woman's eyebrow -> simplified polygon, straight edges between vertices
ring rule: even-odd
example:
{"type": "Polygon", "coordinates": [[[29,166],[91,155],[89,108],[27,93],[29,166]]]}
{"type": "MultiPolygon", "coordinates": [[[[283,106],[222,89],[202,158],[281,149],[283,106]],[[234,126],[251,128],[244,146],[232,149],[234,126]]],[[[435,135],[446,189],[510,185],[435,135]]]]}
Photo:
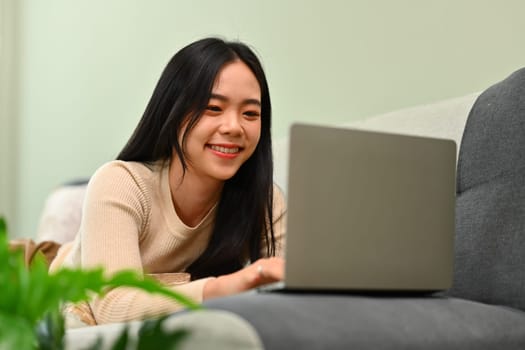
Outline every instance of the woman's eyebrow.
{"type": "MultiPolygon", "coordinates": [[[[249,98],[242,101],[242,105],[254,104],[260,107],[261,106],[261,102],[257,99],[253,99],[249,98]]],[[[222,101],[225,102],[229,101],[228,97],[225,96],[220,94],[212,93],[210,97],[212,99],[217,99],[222,101]]]]}

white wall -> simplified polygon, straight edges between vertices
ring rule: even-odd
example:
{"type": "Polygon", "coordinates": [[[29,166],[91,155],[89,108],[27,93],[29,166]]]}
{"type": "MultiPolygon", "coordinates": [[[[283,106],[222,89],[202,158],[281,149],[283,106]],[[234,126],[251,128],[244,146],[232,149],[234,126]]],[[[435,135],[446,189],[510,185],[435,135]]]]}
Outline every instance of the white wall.
{"type": "MultiPolygon", "coordinates": [[[[15,103],[14,99],[16,95],[14,91],[16,89],[15,72],[16,68],[15,59],[16,46],[15,41],[16,35],[15,31],[16,25],[16,20],[13,15],[15,12],[15,0],[0,0],[0,216],[11,218],[15,217],[16,203],[17,198],[14,184],[17,178],[16,174],[17,166],[17,150],[16,143],[17,125],[15,117],[15,103]]],[[[13,223],[9,220],[9,224],[13,223]]]]}
{"type": "Polygon", "coordinates": [[[240,39],[253,45],[260,54],[268,75],[274,107],[274,137],[286,135],[289,124],[294,120],[341,122],[365,117],[402,107],[430,102],[481,90],[525,64],[525,48],[523,44],[525,2],[518,0],[445,0],[435,1],[405,0],[331,0],[319,1],[297,0],[194,0],[190,1],[158,0],[20,0],[18,4],[16,40],[20,48],[15,52],[18,69],[14,85],[16,89],[16,124],[8,127],[15,134],[14,149],[5,158],[14,163],[14,169],[2,169],[19,175],[1,190],[15,205],[15,214],[8,218],[14,233],[25,236],[33,236],[45,197],[53,187],[71,179],[88,176],[100,165],[116,156],[137,123],[162,69],[174,52],[195,39],[210,35],[219,35],[229,39],[240,39]],[[14,189],[11,194],[5,192],[7,187],[14,189]]]}

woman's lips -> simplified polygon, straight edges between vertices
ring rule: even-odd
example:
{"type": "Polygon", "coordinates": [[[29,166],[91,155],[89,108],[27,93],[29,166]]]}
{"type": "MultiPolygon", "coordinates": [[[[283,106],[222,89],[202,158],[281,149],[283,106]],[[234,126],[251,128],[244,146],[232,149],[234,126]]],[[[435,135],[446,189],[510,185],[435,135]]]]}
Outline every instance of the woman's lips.
{"type": "Polygon", "coordinates": [[[215,151],[219,151],[218,152],[231,154],[238,153],[240,149],[239,147],[228,147],[216,145],[210,145],[210,148],[215,151]]]}
{"type": "Polygon", "coordinates": [[[214,145],[211,144],[207,145],[214,154],[222,158],[228,159],[232,159],[237,157],[240,153],[242,149],[241,147],[234,145],[214,145]]]}

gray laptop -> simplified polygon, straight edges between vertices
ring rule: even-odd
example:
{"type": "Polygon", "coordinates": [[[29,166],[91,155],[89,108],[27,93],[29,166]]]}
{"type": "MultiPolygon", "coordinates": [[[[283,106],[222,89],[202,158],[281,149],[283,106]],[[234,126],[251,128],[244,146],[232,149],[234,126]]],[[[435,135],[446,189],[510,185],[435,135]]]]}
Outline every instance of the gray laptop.
{"type": "Polygon", "coordinates": [[[453,262],[453,247],[455,224],[455,187],[456,143],[450,140],[300,124],[291,126],[288,183],[288,212],[285,274],[284,289],[310,291],[398,291],[428,292],[448,289],[452,284],[453,262]]]}

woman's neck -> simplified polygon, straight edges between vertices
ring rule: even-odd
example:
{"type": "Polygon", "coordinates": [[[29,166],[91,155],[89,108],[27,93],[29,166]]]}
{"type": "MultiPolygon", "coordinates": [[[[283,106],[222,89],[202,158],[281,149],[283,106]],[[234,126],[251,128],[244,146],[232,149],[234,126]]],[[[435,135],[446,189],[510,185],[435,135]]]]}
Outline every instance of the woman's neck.
{"type": "Polygon", "coordinates": [[[184,224],[190,227],[194,227],[199,224],[218,201],[224,184],[224,182],[209,178],[202,178],[191,172],[189,167],[184,175],[183,173],[182,166],[179,160],[174,157],[170,163],[169,174],[169,181],[172,201],[176,210],[177,214],[184,224]]]}

